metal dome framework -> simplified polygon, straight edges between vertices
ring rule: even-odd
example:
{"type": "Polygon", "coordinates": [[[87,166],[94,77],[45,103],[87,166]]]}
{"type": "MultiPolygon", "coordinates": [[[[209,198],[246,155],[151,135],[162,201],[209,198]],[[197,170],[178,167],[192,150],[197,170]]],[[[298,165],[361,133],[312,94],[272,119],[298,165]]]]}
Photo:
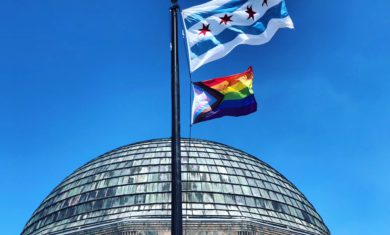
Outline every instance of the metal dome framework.
{"type": "MultiPolygon", "coordinates": [[[[57,186],[35,211],[23,230],[22,235],[43,234],[115,234],[128,235],[145,234],[149,235],[170,234],[171,182],[170,139],[157,139],[128,145],[109,152],[91,161],[78,169],[57,186]]],[[[181,147],[182,153],[183,206],[184,227],[186,234],[237,234],[241,235],[258,234],[320,234],[330,234],[321,217],[301,192],[288,180],[267,164],[248,154],[222,144],[202,140],[182,139],[181,147]]]]}

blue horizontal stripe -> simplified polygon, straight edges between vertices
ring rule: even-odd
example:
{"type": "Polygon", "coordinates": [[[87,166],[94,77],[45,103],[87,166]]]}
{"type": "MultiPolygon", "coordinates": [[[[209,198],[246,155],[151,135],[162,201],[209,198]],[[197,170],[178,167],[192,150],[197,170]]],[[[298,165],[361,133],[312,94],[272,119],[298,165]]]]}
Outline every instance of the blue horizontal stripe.
{"type": "Polygon", "coordinates": [[[248,1],[242,0],[232,0],[227,3],[211,11],[195,13],[189,16],[188,16],[184,19],[187,29],[204,20],[211,16],[222,13],[228,14],[234,12],[247,2],[248,1]]]}
{"type": "Polygon", "coordinates": [[[194,120],[194,123],[197,123],[214,119],[219,118],[225,116],[235,116],[235,117],[247,115],[249,114],[257,111],[257,105],[258,104],[254,103],[248,106],[242,107],[239,109],[235,108],[231,108],[221,109],[217,108],[217,109],[210,112],[199,118],[194,120]]]}
{"type": "Polygon", "coordinates": [[[275,6],[269,9],[260,19],[249,26],[234,26],[227,28],[218,35],[209,39],[200,41],[198,43],[191,47],[190,52],[191,50],[191,58],[197,57],[203,54],[217,46],[221,44],[227,43],[233,40],[241,34],[256,35],[261,35],[265,31],[267,26],[271,19],[278,18],[284,18],[288,16],[288,13],[284,1],[275,6]]]}
{"type": "Polygon", "coordinates": [[[250,95],[244,99],[236,100],[231,100],[221,101],[223,102],[212,110],[206,113],[203,113],[194,118],[194,123],[197,123],[217,118],[225,116],[241,116],[249,114],[254,112],[257,111],[257,103],[253,94],[251,95],[250,95]]]}
{"type": "Polygon", "coordinates": [[[232,100],[226,100],[222,101],[222,103],[216,108],[218,109],[233,108],[237,108],[239,109],[243,107],[248,106],[256,102],[255,98],[253,94],[249,95],[244,99],[232,100]]]}

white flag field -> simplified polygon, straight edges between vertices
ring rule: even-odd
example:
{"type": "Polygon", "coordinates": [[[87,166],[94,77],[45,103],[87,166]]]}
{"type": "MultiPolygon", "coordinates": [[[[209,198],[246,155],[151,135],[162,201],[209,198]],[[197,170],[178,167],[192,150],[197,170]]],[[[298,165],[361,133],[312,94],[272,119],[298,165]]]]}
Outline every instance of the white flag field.
{"type": "Polygon", "coordinates": [[[204,4],[185,9],[182,13],[186,34],[187,44],[189,53],[190,69],[193,72],[203,65],[223,57],[233,50],[237,46],[242,44],[253,45],[260,45],[266,43],[271,40],[279,28],[295,28],[287,10],[285,0],[214,0],[204,4]]]}

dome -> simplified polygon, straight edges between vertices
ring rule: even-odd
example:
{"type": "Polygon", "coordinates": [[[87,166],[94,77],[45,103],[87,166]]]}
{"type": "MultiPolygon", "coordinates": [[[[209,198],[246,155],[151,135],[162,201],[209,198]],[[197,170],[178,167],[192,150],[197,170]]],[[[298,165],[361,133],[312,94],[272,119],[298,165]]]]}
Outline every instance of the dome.
{"type": "MultiPolygon", "coordinates": [[[[170,152],[170,139],[157,139],[128,145],[109,152],[89,162],[75,171],[53,190],[35,211],[23,230],[22,235],[65,234],[118,234],[125,235],[146,234],[151,235],[170,234],[171,169],[170,152]]],[[[313,206],[295,186],[277,171],[262,161],[244,152],[219,143],[201,140],[182,139],[181,145],[182,153],[183,209],[183,224],[186,234],[261,234],[270,235],[299,234],[326,235],[331,234],[313,206]]]]}

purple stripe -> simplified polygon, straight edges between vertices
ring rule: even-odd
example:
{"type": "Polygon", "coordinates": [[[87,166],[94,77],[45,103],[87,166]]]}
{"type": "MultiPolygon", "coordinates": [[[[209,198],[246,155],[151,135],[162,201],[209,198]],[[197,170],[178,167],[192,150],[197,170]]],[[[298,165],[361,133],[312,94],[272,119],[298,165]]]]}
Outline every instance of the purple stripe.
{"type": "Polygon", "coordinates": [[[221,109],[219,105],[216,109],[205,114],[204,116],[202,115],[196,120],[194,120],[194,123],[197,123],[210,120],[217,118],[219,118],[225,116],[240,116],[247,115],[249,114],[257,111],[257,102],[250,104],[247,106],[242,106],[239,108],[225,108],[221,109]]]}

